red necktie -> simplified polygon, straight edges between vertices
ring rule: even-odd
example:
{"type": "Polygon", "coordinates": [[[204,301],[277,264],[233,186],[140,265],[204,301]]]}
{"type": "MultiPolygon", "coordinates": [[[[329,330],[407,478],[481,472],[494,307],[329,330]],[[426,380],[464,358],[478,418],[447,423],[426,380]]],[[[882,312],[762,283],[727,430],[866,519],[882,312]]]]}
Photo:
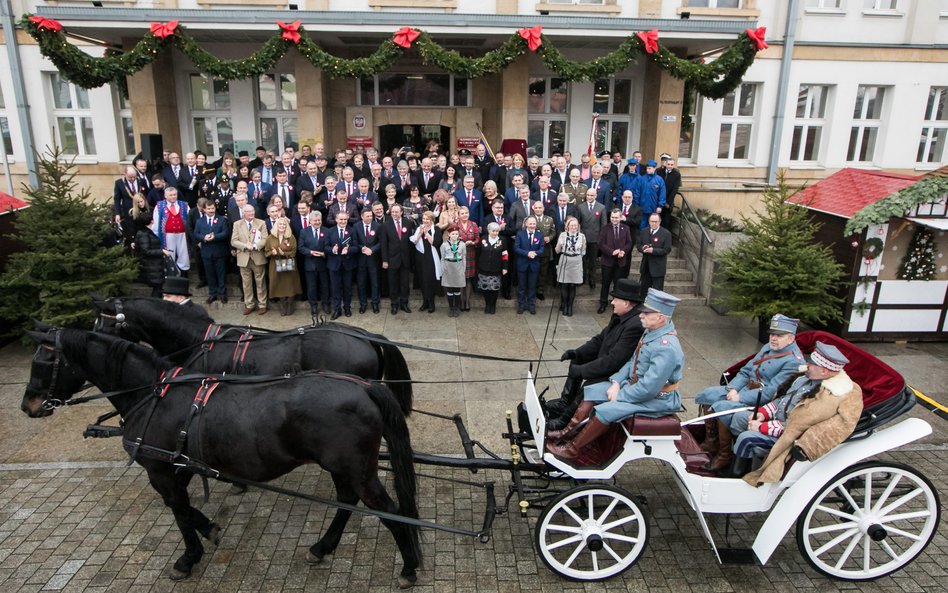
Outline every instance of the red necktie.
{"type": "Polygon", "coordinates": [[[403,239],[402,238],[402,235],[401,226],[399,221],[393,219],[393,224],[394,222],[396,230],[399,240],[403,239]]]}
{"type": "Polygon", "coordinates": [[[308,220],[306,216],[302,217],[302,227],[304,228],[308,228],[308,220]]]}

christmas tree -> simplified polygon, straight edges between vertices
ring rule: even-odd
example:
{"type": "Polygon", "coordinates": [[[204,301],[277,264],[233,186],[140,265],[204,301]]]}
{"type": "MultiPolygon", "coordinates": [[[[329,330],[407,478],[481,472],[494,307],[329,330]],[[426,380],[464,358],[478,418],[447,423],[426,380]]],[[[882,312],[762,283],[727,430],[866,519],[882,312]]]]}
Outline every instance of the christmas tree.
{"type": "Polygon", "coordinates": [[[123,246],[115,241],[109,222],[111,215],[111,202],[94,204],[87,188],[77,191],[72,161],[66,162],[60,149],[55,146],[38,158],[40,186],[35,188],[24,185],[23,190],[29,197],[30,207],[19,212],[15,233],[28,250],[12,255],[0,280],[0,314],[8,334],[17,334],[30,325],[32,318],[58,326],[90,327],[95,315],[90,298],[90,294],[117,295],[137,276],[137,261],[125,252],[123,246]]]}
{"type": "Polygon", "coordinates": [[[766,323],[776,312],[798,318],[812,324],[822,324],[841,319],[842,299],[839,294],[843,279],[843,267],[835,260],[829,247],[818,242],[814,237],[821,225],[810,219],[809,211],[801,205],[787,202],[794,192],[787,186],[782,171],[775,186],[768,186],[762,197],[763,211],[755,210],[756,218],[742,216],[746,238],[722,254],[722,280],[720,287],[728,291],[718,302],[729,308],[732,314],[754,316],[766,323]]]}
{"type": "Polygon", "coordinates": [[[897,275],[900,280],[933,280],[935,276],[935,263],[936,243],[934,233],[926,227],[919,226],[909,244],[907,251],[900,264],[897,275]]]}

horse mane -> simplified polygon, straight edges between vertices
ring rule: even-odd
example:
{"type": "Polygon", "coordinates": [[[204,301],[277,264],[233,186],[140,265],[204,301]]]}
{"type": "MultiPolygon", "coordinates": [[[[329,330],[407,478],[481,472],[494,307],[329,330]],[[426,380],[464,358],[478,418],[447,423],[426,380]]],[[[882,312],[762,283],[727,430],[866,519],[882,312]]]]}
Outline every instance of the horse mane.
{"type": "Polygon", "coordinates": [[[156,367],[172,364],[160,357],[150,348],[106,334],[77,330],[66,330],[61,333],[61,345],[64,352],[71,358],[76,359],[87,351],[90,342],[98,341],[105,344],[106,352],[102,359],[103,372],[113,384],[119,383],[125,370],[126,359],[130,351],[135,355],[143,358],[156,367]]]}
{"type": "Polygon", "coordinates": [[[209,322],[215,321],[206,312],[202,313],[200,307],[194,307],[182,306],[176,303],[153,297],[135,297],[126,299],[126,302],[134,302],[147,309],[157,310],[161,311],[163,317],[169,315],[180,318],[186,318],[189,320],[209,322]]]}

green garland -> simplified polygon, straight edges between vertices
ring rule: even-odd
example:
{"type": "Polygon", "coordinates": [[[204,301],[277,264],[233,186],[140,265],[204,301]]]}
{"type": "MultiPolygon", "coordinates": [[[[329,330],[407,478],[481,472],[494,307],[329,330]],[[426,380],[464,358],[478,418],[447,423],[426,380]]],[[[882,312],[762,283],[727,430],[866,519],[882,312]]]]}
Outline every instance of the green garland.
{"type": "Polygon", "coordinates": [[[948,192],[948,177],[934,175],[925,178],[858,211],[847,223],[844,230],[844,236],[850,236],[861,232],[872,225],[886,223],[891,219],[905,216],[908,211],[920,204],[937,201],[948,192]]]}
{"type": "MultiPolygon", "coordinates": [[[[127,52],[107,51],[105,56],[97,59],[69,43],[62,32],[42,28],[25,14],[19,24],[37,41],[42,54],[53,62],[64,77],[83,88],[94,88],[113,82],[123,83],[125,77],[136,73],[151,63],[170,46],[177,48],[200,70],[223,80],[247,79],[266,73],[294,46],[312,65],[337,78],[356,78],[370,76],[388,71],[406,51],[391,40],[384,40],[370,56],[352,59],[339,58],[328,53],[307,36],[302,34],[298,45],[283,38],[279,31],[250,56],[242,59],[222,60],[200,48],[194,39],[180,25],[166,38],[155,37],[150,31],[127,52]]],[[[660,44],[656,52],[648,55],[641,40],[635,34],[626,38],[615,51],[590,61],[580,62],[567,59],[545,35],[536,53],[543,63],[560,77],[573,81],[593,80],[607,77],[623,70],[643,55],[673,76],[693,86],[705,98],[720,99],[737,87],[758,52],[755,43],[742,32],[736,41],[711,63],[699,63],[678,57],[660,44]]],[[[434,41],[427,32],[421,31],[414,45],[425,64],[465,78],[477,78],[497,73],[529,51],[525,40],[516,32],[499,47],[478,58],[465,57],[456,51],[446,49],[434,41]]]]}

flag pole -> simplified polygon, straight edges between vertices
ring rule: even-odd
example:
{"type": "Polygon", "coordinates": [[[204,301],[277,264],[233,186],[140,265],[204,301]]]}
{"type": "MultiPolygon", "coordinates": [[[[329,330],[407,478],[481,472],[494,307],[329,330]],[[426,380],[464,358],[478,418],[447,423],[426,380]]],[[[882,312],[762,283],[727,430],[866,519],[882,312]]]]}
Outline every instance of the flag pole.
{"type": "Polygon", "coordinates": [[[494,153],[490,146],[482,129],[479,123],[475,123],[480,136],[481,141],[484,145],[487,152],[491,159],[494,159],[494,153]]]}
{"type": "Polygon", "coordinates": [[[592,122],[588,148],[587,149],[587,155],[589,158],[590,165],[595,164],[596,160],[596,141],[596,129],[599,117],[599,113],[594,112],[592,115],[592,122]]]}

